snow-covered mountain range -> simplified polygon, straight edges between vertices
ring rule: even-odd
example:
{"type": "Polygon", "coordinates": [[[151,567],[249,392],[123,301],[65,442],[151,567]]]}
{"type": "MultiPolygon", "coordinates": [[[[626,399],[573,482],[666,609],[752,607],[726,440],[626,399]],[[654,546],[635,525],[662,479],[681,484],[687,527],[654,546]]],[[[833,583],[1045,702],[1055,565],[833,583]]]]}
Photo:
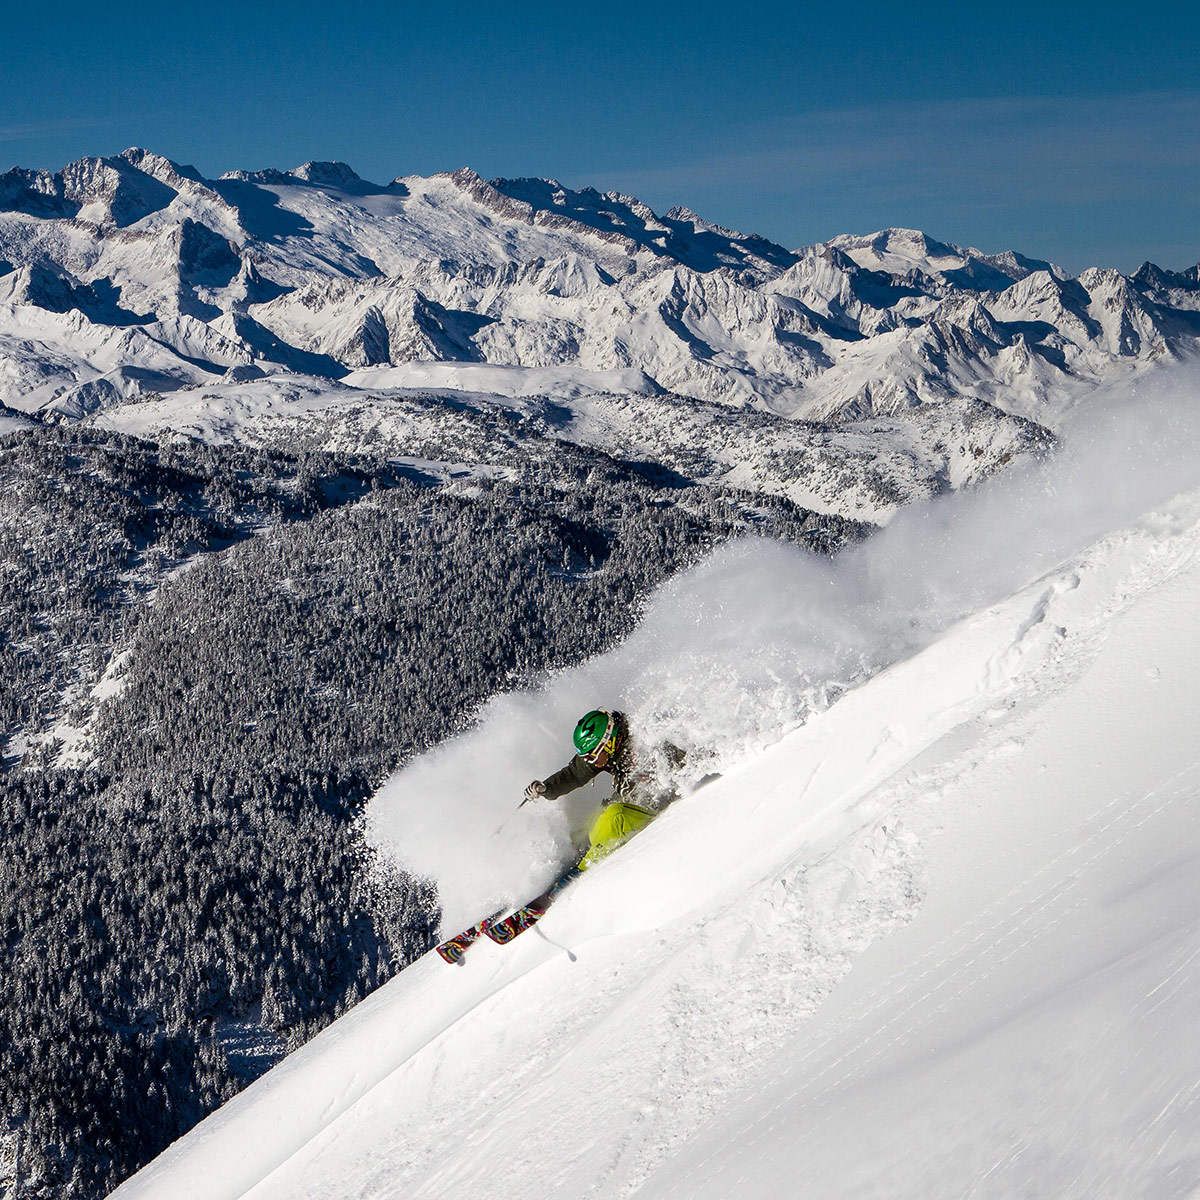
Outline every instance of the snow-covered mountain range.
{"type": "Polygon", "coordinates": [[[916,231],[893,229],[792,250],[710,224],[683,208],[659,216],[634,198],[540,180],[484,180],[468,169],[371,185],[342,163],[309,163],[292,171],[236,171],[214,180],[141,149],[80,161],[53,173],[15,168],[0,177],[0,399],[14,419],[89,418],[131,431],[169,427],[216,438],[249,412],[260,439],[264,419],[337,420],[341,442],[363,439],[363,406],[400,441],[412,431],[398,401],[449,389],[513,401],[562,435],[744,485],[780,490],[816,507],[886,517],[896,503],[976,479],[1030,448],[1096,382],[1194,354],[1200,334],[1200,266],[1176,274],[1148,264],[1131,277],[1096,268],[1074,278],[1050,262],[942,244],[916,231]],[[866,499],[868,467],[855,445],[864,433],[874,449],[887,442],[911,468],[866,499]],[[825,474],[796,462],[817,449],[825,474]],[[321,398],[297,409],[296,395],[321,398]]]}

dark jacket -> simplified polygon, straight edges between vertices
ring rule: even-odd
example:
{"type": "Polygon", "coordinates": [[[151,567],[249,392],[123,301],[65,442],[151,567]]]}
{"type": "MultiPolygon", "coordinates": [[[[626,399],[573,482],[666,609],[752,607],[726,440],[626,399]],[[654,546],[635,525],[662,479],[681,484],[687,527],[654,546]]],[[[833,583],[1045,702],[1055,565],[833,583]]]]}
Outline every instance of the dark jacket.
{"type": "MultiPolygon", "coordinates": [[[[673,787],[663,785],[651,769],[639,768],[637,749],[629,733],[623,714],[613,714],[627,731],[617,752],[603,768],[593,766],[577,753],[568,764],[544,780],[547,799],[557,799],[591,782],[603,771],[613,776],[613,793],[608,803],[620,801],[651,811],[657,811],[678,797],[673,787]]],[[[683,763],[683,753],[673,746],[667,746],[667,758],[675,768],[683,763]]]]}

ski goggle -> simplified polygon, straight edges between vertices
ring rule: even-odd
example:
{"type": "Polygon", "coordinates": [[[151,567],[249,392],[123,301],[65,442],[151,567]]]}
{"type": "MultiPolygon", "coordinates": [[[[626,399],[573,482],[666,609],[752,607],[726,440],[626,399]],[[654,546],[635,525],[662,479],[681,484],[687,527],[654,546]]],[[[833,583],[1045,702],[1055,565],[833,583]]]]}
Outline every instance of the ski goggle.
{"type": "Polygon", "coordinates": [[[607,714],[608,719],[604,734],[600,741],[595,748],[583,757],[589,765],[596,765],[601,756],[606,754],[610,757],[615,754],[619,741],[617,724],[612,714],[607,714]]]}

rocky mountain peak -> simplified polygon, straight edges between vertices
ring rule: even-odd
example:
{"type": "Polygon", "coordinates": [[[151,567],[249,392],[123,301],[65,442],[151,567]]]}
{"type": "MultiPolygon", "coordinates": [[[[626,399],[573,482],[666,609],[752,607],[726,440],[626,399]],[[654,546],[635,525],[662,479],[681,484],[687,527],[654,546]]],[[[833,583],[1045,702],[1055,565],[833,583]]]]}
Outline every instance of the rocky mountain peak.
{"type": "Polygon", "coordinates": [[[0,259],[9,264],[4,299],[26,328],[42,314],[75,314],[93,329],[88,346],[62,343],[62,326],[13,343],[23,365],[0,377],[0,403],[37,407],[47,369],[69,389],[103,367],[90,355],[132,326],[156,325],[156,343],[137,342],[133,354],[152,357],[158,377],[188,384],[244,360],[327,376],[428,361],[532,370],[637,371],[666,393],[822,420],[904,411],[960,394],[989,404],[1006,403],[1015,386],[1028,400],[1030,417],[1048,394],[1095,384],[1120,360],[1152,361],[1159,352],[1188,353],[1200,336],[1195,319],[1198,270],[1175,274],[1149,264],[1131,278],[1097,268],[1074,280],[1045,260],[1008,251],[990,255],[902,227],[837,237],[796,251],[710,223],[680,205],[660,215],[634,197],[544,178],[484,178],[470,168],[376,186],[342,163],[312,161],[292,170],[234,171],[212,182],[187,167],[135,146],[114,158],[84,158],[55,174],[15,169],[0,176],[0,259]]]}
{"type": "Polygon", "coordinates": [[[339,189],[350,189],[363,182],[356,172],[344,162],[328,162],[308,161],[289,172],[296,179],[318,186],[339,189]]]}

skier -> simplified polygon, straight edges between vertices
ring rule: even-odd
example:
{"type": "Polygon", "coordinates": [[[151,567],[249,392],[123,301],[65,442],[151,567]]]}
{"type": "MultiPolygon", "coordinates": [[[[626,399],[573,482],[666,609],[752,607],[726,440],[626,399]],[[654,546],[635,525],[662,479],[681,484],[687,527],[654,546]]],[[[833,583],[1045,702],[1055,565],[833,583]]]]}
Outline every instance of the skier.
{"type": "MultiPolygon", "coordinates": [[[[591,782],[603,771],[613,776],[613,795],[588,830],[589,847],[577,862],[575,871],[586,870],[623,844],[652,821],[661,809],[678,797],[674,788],[664,788],[644,766],[638,763],[625,715],[598,708],[587,713],[576,725],[573,740],[577,752],[567,765],[544,780],[534,780],[527,786],[523,803],[541,798],[555,800],[591,782]]],[[[684,755],[676,747],[667,745],[665,751],[673,767],[681,764],[684,755]]]]}
{"type": "MultiPolygon", "coordinates": [[[[499,913],[483,919],[437,947],[437,951],[448,963],[460,963],[468,947],[484,935],[503,945],[538,922],[561,891],[584,871],[619,847],[652,821],[659,811],[679,796],[673,787],[659,785],[652,771],[638,764],[624,714],[600,709],[588,713],[575,725],[574,742],[577,753],[567,765],[544,780],[534,780],[527,786],[522,804],[541,798],[557,799],[595,779],[603,771],[614,777],[614,794],[588,829],[589,848],[546,892],[501,920],[499,913]]],[[[673,769],[684,762],[683,752],[669,744],[662,749],[673,769]]]]}

